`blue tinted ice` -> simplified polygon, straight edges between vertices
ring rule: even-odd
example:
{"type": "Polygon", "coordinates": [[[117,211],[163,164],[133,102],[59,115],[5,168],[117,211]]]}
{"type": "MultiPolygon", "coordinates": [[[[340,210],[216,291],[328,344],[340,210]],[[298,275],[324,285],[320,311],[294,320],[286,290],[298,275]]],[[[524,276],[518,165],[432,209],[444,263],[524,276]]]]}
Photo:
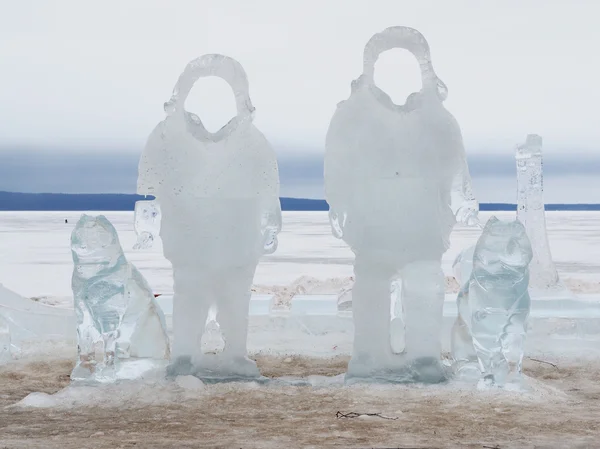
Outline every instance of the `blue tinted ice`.
{"type": "Polygon", "coordinates": [[[505,222],[493,217],[487,222],[473,252],[471,276],[463,284],[457,299],[459,314],[452,331],[452,352],[455,370],[459,376],[473,371],[477,364],[482,376],[482,384],[503,386],[507,383],[518,384],[520,377],[524,346],[531,303],[528,291],[529,275],[528,266],[532,258],[532,249],[524,227],[519,221],[505,222]]]}
{"type": "Polygon", "coordinates": [[[86,379],[109,381],[116,379],[119,366],[125,360],[137,358],[164,359],[169,357],[170,351],[164,316],[147,282],[137,269],[125,259],[115,227],[103,216],[91,216],[83,214],[74,229],[71,238],[71,246],[74,265],[72,284],[77,322],[78,348],[78,358],[71,377],[75,380],[86,379]]]}

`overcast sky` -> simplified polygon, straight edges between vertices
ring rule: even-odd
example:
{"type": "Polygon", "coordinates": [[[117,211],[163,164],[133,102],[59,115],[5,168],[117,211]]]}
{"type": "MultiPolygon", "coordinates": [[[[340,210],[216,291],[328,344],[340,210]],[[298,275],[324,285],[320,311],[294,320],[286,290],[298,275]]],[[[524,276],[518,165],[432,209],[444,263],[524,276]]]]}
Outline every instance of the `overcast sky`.
{"type": "MultiPolygon", "coordinates": [[[[509,151],[529,133],[542,134],[547,152],[596,151],[600,137],[598,110],[600,97],[599,26],[600,1],[594,0],[413,1],[339,0],[270,0],[122,1],[0,0],[0,148],[25,146],[81,149],[124,149],[139,153],[149,132],[164,116],[162,106],[187,62],[205,53],[223,53],[240,61],[249,76],[251,98],[256,108],[256,125],[282,150],[321,151],[328,124],[337,103],[349,96],[350,82],[361,74],[363,46],[373,34],[393,25],[406,25],[419,29],[429,41],[434,68],[450,90],[446,106],[460,122],[469,152],[509,151]]],[[[417,64],[409,54],[399,50],[385,53],[376,67],[376,82],[400,104],[407,94],[420,88],[417,64]]],[[[188,109],[198,113],[212,131],[234,116],[234,99],[227,85],[219,79],[203,79],[188,101],[188,109]]]]}

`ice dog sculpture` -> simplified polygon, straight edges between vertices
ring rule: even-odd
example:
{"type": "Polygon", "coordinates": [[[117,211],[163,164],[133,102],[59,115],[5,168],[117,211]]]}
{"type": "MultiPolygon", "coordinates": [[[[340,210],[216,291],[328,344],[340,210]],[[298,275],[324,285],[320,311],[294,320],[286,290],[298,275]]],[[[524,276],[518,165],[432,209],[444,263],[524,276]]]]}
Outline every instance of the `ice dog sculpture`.
{"type": "Polygon", "coordinates": [[[528,267],[532,257],[532,248],[524,227],[520,221],[504,222],[492,216],[487,223],[473,251],[465,254],[472,254],[472,271],[468,274],[468,268],[462,268],[462,275],[469,275],[462,287],[457,299],[459,313],[452,331],[452,353],[455,371],[459,376],[472,370],[478,363],[484,385],[492,385],[503,386],[507,383],[518,384],[520,376],[527,326],[531,303],[528,291],[529,275],[528,267]]]}
{"type": "Polygon", "coordinates": [[[224,55],[205,55],[189,63],[175,86],[172,97],[165,105],[166,118],[152,131],[140,160],[138,178],[138,194],[154,195],[162,213],[160,232],[165,257],[172,263],[174,276],[173,345],[173,362],[169,369],[169,374],[190,373],[206,379],[256,378],[259,374],[255,362],[248,358],[246,345],[251,284],[260,256],[275,251],[281,223],[278,170],[275,153],[264,136],[253,124],[254,107],[250,101],[246,74],[238,62],[224,55]],[[198,116],[185,110],[184,103],[194,83],[201,77],[219,76],[231,85],[236,99],[237,115],[217,132],[211,133],[206,130],[198,116]],[[205,332],[208,313],[213,307],[225,342],[223,351],[217,354],[203,354],[200,340],[205,332]]]}
{"type": "Polygon", "coordinates": [[[372,37],[365,47],[363,74],[353,82],[350,97],[339,104],[331,121],[326,140],[325,167],[325,188],[333,234],[347,243],[355,253],[355,282],[352,302],[355,330],[353,355],[348,368],[347,380],[440,382],[446,377],[440,362],[441,352],[440,336],[444,295],[444,278],[441,268],[441,257],[449,246],[449,236],[457,219],[465,223],[477,222],[478,204],[473,196],[460,128],[453,116],[442,106],[447,94],[446,87],[433,70],[427,41],[417,30],[405,27],[391,27],[372,37]],[[422,90],[410,95],[404,105],[397,105],[374,84],[374,65],[380,53],[395,47],[407,49],[416,57],[421,67],[422,90]],[[398,322],[391,326],[391,284],[401,278],[401,307],[393,307],[398,313],[403,312],[404,318],[393,317],[398,322]],[[405,339],[394,335],[394,345],[390,341],[390,327],[396,332],[404,322],[405,339]],[[402,353],[397,353],[401,346],[406,347],[402,353]]]}
{"type": "Polygon", "coordinates": [[[90,379],[108,381],[116,379],[118,366],[121,361],[132,358],[168,359],[170,350],[164,315],[157,303],[147,282],[137,269],[125,259],[115,228],[103,215],[95,217],[83,214],[71,234],[71,247],[74,265],[72,284],[77,322],[78,348],[78,359],[71,376],[72,380],[90,379]],[[100,355],[96,352],[100,346],[100,355]]]}

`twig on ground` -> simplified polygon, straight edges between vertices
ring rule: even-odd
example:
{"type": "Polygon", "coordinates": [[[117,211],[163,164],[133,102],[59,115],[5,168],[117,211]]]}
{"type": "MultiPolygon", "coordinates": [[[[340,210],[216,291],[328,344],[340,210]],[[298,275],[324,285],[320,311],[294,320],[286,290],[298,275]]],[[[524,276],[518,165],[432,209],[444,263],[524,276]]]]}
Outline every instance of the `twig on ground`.
{"type": "Polygon", "coordinates": [[[483,444],[482,448],[491,449],[501,449],[499,445],[490,446],[484,445],[483,444]]]}
{"type": "Polygon", "coordinates": [[[540,363],[545,364],[551,365],[552,366],[556,369],[558,369],[558,367],[556,364],[546,361],[534,358],[528,357],[529,360],[540,363]]]}
{"type": "Polygon", "coordinates": [[[356,418],[362,416],[372,416],[377,417],[388,420],[396,420],[399,418],[397,417],[391,417],[385,416],[380,413],[363,413],[351,412],[345,413],[338,411],[336,414],[336,418],[356,418]]]}

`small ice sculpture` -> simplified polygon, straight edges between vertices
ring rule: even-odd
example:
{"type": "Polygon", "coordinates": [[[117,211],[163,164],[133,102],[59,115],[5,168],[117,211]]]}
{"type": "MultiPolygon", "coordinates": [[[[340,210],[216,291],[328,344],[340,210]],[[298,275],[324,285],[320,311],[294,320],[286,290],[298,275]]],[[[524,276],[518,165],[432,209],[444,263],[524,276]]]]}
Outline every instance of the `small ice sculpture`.
{"type": "Polygon", "coordinates": [[[116,379],[120,362],[132,358],[164,359],[169,358],[170,350],[164,315],[155,300],[148,283],[136,268],[125,259],[115,228],[103,215],[95,217],[83,214],[74,229],[71,238],[71,246],[74,265],[72,284],[77,321],[78,359],[71,376],[75,381],[83,379],[109,381],[116,379]]]}
{"type": "Polygon", "coordinates": [[[518,385],[520,378],[523,353],[531,302],[528,291],[529,275],[528,266],[532,258],[532,249],[524,227],[520,221],[504,222],[492,216],[487,223],[473,251],[472,261],[472,271],[468,280],[462,287],[457,299],[459,314],[452,330],[452,353],[455,371],[458,375],[467,377],[475,371],[478,362],[482,385],[493,386],[518,385]]]}
{"type": "Polygon", "coordinates": [[[518,195],[517,217],[524,225],[531,243],[533,251],[533,259],[530,266],[530,288],[543,291],[554,290],[560,291],[564,290],[553,262],[546,231],[545,210],[543,198],[542,142],[542,137],[532,134],[527,136],[525,144],[518,146],[516,152],[518,195]]]}
{"type": "Polygon", "coordinates": [[[137,241],[133,248],[136,249],[143,249],[151,247],[155,238],[159,235],[160,229],[161,212],[159,204],[155,201],[137,201],[135,205],[134,220],[134,227],[137,237],[137,241]]]}
{"type": "Polygon", "coordinates": [[[10,332],[9,325],[6,319],[5,319],[0,312],[0,364],[8,363],[11,359],[11,337],[10,332]]]}
{"type": "Polygon", "coordinates": [[[372,37],[365,47],[363,74],[353,82],[350,97],[339,104],[330,124],[326,140],[325,169],[325,190],[330,209],[330,220],[333,234],[350,245],[356,256],[352,306],[355,328],[353,355],[348,370],[347,379],[363,380],[440,382],[446,377],[441,362],[441,330],[444,293],[444,278],[441,268],[441,257],[449,246],[449,236],[457,220],[467,224],[477,224],[478,205],[472,193],[470,178],[459,125],[442,104],[447,95],[446,85],[434,73],[427,42],[417,30],[405,27],[391,27],[372,37]],[[380,53],[396,47],[408,50],[416,57],[421,68],[422,90],[410,95],[404,105],[396,105],[374,82],[374,65],[380,53]],[[396,297],[400,279],[400,301],[396,297]]]}
{"type": "Polygon", "coordinates": [[[263,254],[275,251],[281,224],[278,169],[275,153],[264,136],[253,124],[254,109],[249,97],[247,76],[240,64],[229,57],[214,54],[203,56],[189,63],[175,86],[172,97],[165,105],[166,118],[152,131],[140,160],[138,178],[138,194],[154,195],[162,210],[160,234],[165,257],[172,263],[174,278],[173,328],[173,361],[169,369],[170,374],[193,374],[206,379],[256,378],[259,374],[255,362],[247,357],[247,338],[250,289],[259,259],[263,254]],[[216,133],[207,132],[198,116],[185,110],[185,101],[194,83],[201,77],[219,76],[232,86],[238,114],[216,133]],[[220,329],[225,343],[223,350],[216,354],[202,352],[202,338],[206,330],[208,313],[212,306],[216,308],[216,326],[211,323],[211,330],[220,329]]]}

